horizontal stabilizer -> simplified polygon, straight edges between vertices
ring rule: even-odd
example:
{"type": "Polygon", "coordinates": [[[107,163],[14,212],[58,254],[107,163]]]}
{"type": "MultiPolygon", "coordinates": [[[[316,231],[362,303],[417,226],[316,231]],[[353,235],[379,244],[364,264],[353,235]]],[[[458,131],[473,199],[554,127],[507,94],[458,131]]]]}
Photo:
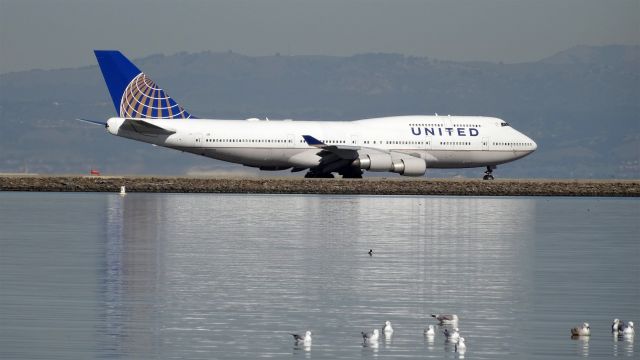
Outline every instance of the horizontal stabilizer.
{"type": "Polygon", "coordinates": [[[146,135],[170,135],[176,133],[176,131],[171,129],[161,127],[143,120],[135,119],[125,119],[119,129],[135,132],[146,135]]]}
{"type": "Polygon", "coordinates": [[[74,120],[76,120],[88,123],[95,125],[97,125],[106,126],[106,122],[104,122],[93,120],[81,118],[77,118],[74,120]]]}

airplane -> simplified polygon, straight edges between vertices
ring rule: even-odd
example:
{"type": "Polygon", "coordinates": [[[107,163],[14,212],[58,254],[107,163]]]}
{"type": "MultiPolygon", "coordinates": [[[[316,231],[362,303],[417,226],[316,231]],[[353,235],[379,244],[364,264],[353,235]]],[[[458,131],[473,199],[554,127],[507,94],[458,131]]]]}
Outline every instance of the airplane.
{"type": "Polygon", "coordinates": [[[335,172],[345,178],[362,178],[363,172],[389,172],[407,176],[424,176],[428,169],[486,167],[483,179],[493,180],[493,170],[499,165],[525,157],[537,149],[537,143],[499,118],[478,116],[420,115],[371,118],[351,121],[309,121],[275,120],[251,118],[245,120],[203,119],[195,117],[179,104],[120,52],[113,50],[95,50],[95,55],[118,115],[104,122],[85,119],[80,120],[105,126],[108,132],[114,135],[220,160],[271,171],[277,170],[306,171],[305,178],[333,178],[335,172]]]}

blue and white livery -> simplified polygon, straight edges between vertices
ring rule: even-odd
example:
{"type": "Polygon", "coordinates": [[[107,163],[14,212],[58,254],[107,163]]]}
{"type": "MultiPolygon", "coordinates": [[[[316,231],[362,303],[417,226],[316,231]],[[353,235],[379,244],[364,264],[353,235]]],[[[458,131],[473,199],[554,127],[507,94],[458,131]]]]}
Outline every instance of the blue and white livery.
{"type": "Polygon", "coordinates": [[[394,172],[406,176],[423,176],[428,168],[459,168],[486,167],[484,179],[493,179],[492,171],[497,165],[520,159],[536,150],[536,143],[501,119],[477,116],[399,116],[346,121],[294,121],[288,120],[272,121],[253,118],[244,120],[200,119],[193,116],[118,51],[99,50],[95,53],[118,116],[109,119],[105,125],[111,134],[212,158],[267,170],[307,171],[305,177],[333,177],[334,172],[346,178],[361,178],[364,171],[394,172]]]}

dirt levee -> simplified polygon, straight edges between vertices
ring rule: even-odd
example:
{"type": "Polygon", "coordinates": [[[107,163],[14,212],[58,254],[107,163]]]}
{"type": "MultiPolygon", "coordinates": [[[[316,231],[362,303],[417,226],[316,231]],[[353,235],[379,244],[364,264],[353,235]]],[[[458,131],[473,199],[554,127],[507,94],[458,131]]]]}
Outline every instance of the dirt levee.
{"type": "Polygon", "coordinates": [[[640,180],[497,180],[491,181],[460,179],[395,179],[375,178],[355,180],[331,179],[275,178],[211,178],[189,177],[137,177],[131,176],[119,177],[81,176],[0,176],[0,191],[96,192],[118,192],[121,186],[125,186],[127,192],[200,193],[253,193],[276,194],[360,194],[383,195],[423,195],[508,196],[619,196],[636,197],[640,196],[640,180]]]}

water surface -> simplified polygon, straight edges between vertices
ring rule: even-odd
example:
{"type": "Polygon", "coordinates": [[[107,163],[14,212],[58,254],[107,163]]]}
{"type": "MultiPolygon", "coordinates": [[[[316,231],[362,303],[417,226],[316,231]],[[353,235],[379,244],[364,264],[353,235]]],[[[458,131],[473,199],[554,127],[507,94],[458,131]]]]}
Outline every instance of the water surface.
{"type": "Polygon", "coordinates": [[[149,358],[227,359],[284,358],[460,358],[439,333],[431,340],[422,335],[432,313],[458,313],[459,327],[468,347],[464,357],[475,359],[548,359],[638,357],[634,340],[614,339],[608,330],[613,317],[640,322],[640,242],[640,202],[634,199],[590,198],[516,198],[458,197],[133,194],[0,193],[0,358],[22,359],[149,358]],[[382,340],[377,347],[363,347],[359,332],[380,328],[389,319],[396,330],[390,340],[382,340]],[[571,340],[568,329],[584,321],[590,322],[593,335],[588,339],[571,340]],[[314,334],[311,348],[295,347],[288,332],[303,332],[309,328],[314,334]]]}

